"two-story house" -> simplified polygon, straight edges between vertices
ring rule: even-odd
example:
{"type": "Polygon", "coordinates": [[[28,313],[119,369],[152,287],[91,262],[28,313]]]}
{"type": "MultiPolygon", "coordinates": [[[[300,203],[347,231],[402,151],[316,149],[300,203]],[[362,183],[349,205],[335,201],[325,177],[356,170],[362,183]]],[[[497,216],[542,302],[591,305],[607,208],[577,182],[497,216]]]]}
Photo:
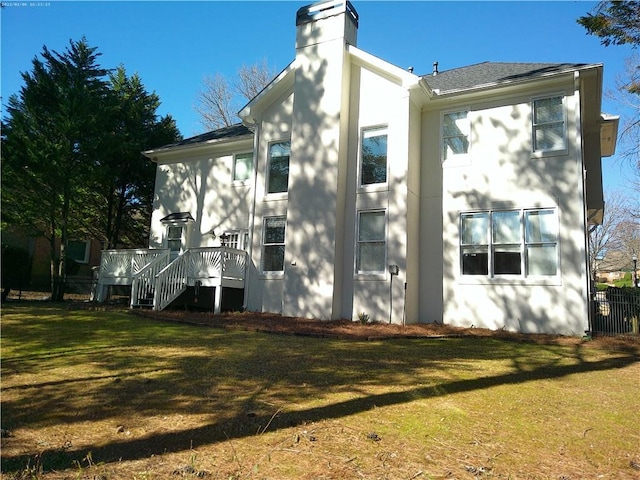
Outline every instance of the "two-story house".
{"type": "MultiPolygon", "coordinates": [[[[600,221],[604,209],[600,158],[614,153],[618,118],[601,114],[602,64],[482,63],[461,68],[420,76],[390,64],[357,48],[358,14],[348,1],[329,1],[302,8],[296,13],[296,59],[239,112],[243,123],[145,152],[158,165],[150,247],[166,257],[157,267],[147,267],[146,293],[156,298],[174,285],[219,311],[227,294],[249,310],[320,319],[357,319],[362,312],[374,320],[397,323],[432,322],[520,331],[580,335],[589,328],[590,286],[587,238],[589,228],[600,221]],[[182,277],[165,278],[163,272],[182,261],[182,277]],[[219,273],[201,273],[214,264],[219,273]]],[[[173,301],[175,291],[155,308],[173,301]]]]}

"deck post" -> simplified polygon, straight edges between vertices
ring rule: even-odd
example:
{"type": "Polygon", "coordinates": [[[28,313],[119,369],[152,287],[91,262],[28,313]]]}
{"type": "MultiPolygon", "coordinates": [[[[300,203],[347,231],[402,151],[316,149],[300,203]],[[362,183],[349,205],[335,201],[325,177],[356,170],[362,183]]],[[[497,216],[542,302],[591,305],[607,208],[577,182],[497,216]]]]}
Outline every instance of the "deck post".
{"type": "Polygon", "coordinates": [[[220,314],[221,312],[222,294],[222,282],[219,282],[221,283],[215,286],[214,301],[214,314],[220,314]]]}

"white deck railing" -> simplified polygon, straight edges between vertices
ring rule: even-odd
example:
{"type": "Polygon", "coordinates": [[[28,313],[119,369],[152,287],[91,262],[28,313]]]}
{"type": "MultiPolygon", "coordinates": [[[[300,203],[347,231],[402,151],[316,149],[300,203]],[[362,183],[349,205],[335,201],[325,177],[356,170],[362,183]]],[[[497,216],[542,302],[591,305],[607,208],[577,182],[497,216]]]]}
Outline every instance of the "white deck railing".
{"type": "Polygon", "coordinates": [[[181,293],[185,291],[187,286],[203,280],[210,284],[212,280],[216,286],[221,287],[224,279],[244,280],[246,263],[246,251],[223,247],[189,248],[158,273],[155,280],[154,310],[162,310],[178,297],[181,293]]]}
{"type": "Polygon", "coordinates": [[[103,284],[109,284],[112,279],[116,284],[130,284],[134,277],[156,258],[161,256],[168,255],[169,249],[124,249],[122,250],[106,250],[102,251],[99,279],[103,284]]]}
{"type": "Polygon", "coordinates": [[[104,300],[107,285],[132,285],[131,306],[150,305],[149,301],[153,296],[153,309],[162,310],[174,300],[190,285],[194,285],[197,281],[207,286],[222,286],[223,282],[236,287],[244,282],[247,260],[245,251],[223,247],[189,248],[171,262],[169,249],[103,250],[98,281],[98,291],[97,300],[104,300]]]}

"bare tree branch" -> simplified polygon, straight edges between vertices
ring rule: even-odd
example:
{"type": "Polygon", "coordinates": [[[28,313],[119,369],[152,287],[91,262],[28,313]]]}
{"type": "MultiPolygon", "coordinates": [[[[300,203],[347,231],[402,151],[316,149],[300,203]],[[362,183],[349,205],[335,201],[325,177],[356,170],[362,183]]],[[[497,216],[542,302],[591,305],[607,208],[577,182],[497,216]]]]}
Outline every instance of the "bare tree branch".
{"type": "Polygon", "coordinates": [[[201,123],[207,129],[214,130],[226,126],[232,125],[235,121],[236,116],[232,106],[233,94],[225,77],[219,74],[212,76],[205,76],[203,80],[203,89],[198,92],[198,103],[195,108],[196,112],[201,116],[201,123]]]}
{"type": "Polygon", "coordinates": [[[261,63],[257,63],[249,66],[243,64],[238,71],[238,80],[233,84],[236,91],[248,101],[255,97],[275,76],[276,72],[271,70],[268,65],[267,60],[263,59],[261,63]]]}
{"type": "Polygon", "coordinates": [[[237,73],[237,78],[231,81],[219,73],[212,76],[206,75],[203,80],[203,88],[197,93],[197,103],[194,108],[200,116],[200,123],[208,130],[213,130],[227,126],[230,126],[240,121],[237,113],[243,104],[255,97],[275,76],[275,71],[269,68],[266,59],[260,62],[249,66],[243,64],[237,73]]]}
{"type": "Polygon", "coordinates": [[[632,256],[640,254],[640,224],[638,217],[634,218],[629,207],[628,196],[619,191],[605,193],[606,202],[605,211],[602,224],[591,230],[589,237],[589,256],[592,272],[595,278],[601,272],[628,270],[632,256]]]}

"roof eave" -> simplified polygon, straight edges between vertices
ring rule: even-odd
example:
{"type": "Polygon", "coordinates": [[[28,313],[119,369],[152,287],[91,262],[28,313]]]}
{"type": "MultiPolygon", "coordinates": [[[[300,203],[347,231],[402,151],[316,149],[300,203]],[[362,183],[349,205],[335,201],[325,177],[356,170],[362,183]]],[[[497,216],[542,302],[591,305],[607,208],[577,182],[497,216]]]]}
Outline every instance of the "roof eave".
{"type": "Polygon", "coordinates": [[[601,139],[601,157],[609,157],[614,155],[616,151],[620,116],[616,115],[611,115],[603,113],[601,116],[600,135],[601,139]]]}
{"type": "Polygon", "coordinates": [[[247,135],[214,139],[187,145],[167,146],[142,152],[143,155],[153,161],[158,161],[159,157],[187,152],[193,153],[202,150],[214,147],[223,146],[227,144],[238,143],[248,140],[253,140],[254,134],[245,134],[247,135]]]}
{"type": "Polygon", "coordinates": [[[347,49],[353,63],[359,66],[367,68],[403,87],[408,89],[412,89],[419,85],[421,78],[417,75],[387,62],[356,47],[348,44],[347,49]]]}
{"type": "MultiPolygon", "coordinates": [[[[287,84],[286,80],[296,68],[296,61],[294,60],[284,69],[266,86],[238,112],[238,116],[242,119],[243,124],[248,125],[255,125],[258,120],[259,113],[264,110],[262,106],[271,101],[275,97],[279,95],[281,91],[285,88],[287,84]]],[[[294,83],[291,80],[291,85],[294,83]]]]}
{"type": "Polygon", "coordinates": [[[499,88],[517,87],[521,85],[568,75],[573,75],[577,72],[585,70],[589,70],[595,68],[602,68],[602,64],[588,64],[581,67],[571,68],[556,72],[545,73],[532,77],[495,82],[491,82],[466,88],[451,89],[444,92],[437,88],[431,89],[426,81],[426,77],[422,77],[421,80],[425,85],[426,90],[431,93],[433,98],[446,98],[460,95],[480,93],[486,91],[499,88]]]}

